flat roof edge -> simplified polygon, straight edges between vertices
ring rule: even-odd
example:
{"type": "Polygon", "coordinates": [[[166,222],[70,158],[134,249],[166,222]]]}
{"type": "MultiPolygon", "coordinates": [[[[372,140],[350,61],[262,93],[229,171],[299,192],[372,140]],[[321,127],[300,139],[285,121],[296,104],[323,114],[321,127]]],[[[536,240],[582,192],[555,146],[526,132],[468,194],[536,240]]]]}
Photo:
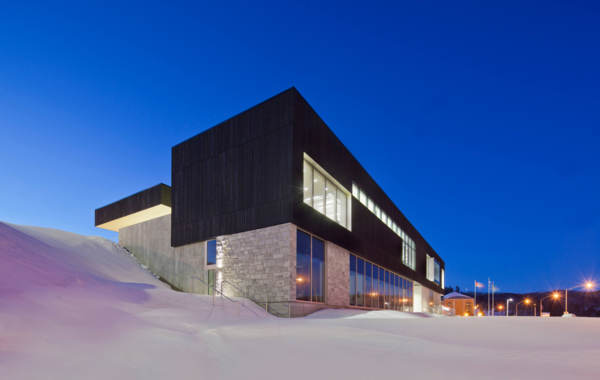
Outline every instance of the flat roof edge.
{"type": "MultiPolygon", "coordinates": [[[[170,214],[171,206],[171,187],[162,183],[134,194],[102,207],[95,210],[95,218],[94,225],[101,228],[105,228],[109,223],[119,220],[123,221],[125,217],[135,215],[143,211],[153,209],[154,211],[148,213],[153,215],[156,214],[156,210],[162,210],[159,214],[166,212],[164,208],[168,209],[170,214]],[[156,206],[164,206],[160,208],[155,209],[156,206]]],[[[139,219],[139,214],[138,217],[132,219],[131,217],[127,220],[135,220],[139,219]]]]}

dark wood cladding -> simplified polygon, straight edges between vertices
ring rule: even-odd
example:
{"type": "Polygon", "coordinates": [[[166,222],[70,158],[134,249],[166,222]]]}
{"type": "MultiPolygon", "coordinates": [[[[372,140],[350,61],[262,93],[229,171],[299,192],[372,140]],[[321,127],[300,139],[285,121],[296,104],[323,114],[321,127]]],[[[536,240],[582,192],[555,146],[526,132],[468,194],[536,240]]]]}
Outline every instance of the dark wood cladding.
{"type": "Polygon", "coordinates": [[[160,204],[171,207],[171,187],[162,183],[147,189],[95,210],[95,226],[111,221],[160,204]]]}
{"type": "Polygon", "coordinates": [[[265,227],[290,221],[292,212],[292,197],[295,192],[291,190],[292,112],[296,91],[288,90],[174,147],[172,151],[172,175],[173,197],[172,220],[172,246],[179,246],[207,239],[219,235],[228,234],[265,227]]]}
{"type": "Polygon", "coordinates": [[[294,189],[297,189],[294,198],[294,210],[293,221],[296,225],[339,245],[360,256],[417,281],[439,292],[442,288],[433,282],[426,280],[426,253],[437,258],[443,269],[445,264],[439,256],[370,176],[362,166],[322,120],[298,92],[294,109],[294,134],[293,173],[294,189]],[[402,264],[402,239],[352,196],[352,232],[349,231],[303,203],[303,194],[302,165],[304,152],[313,159],[350,192],[354,182],[416,242],[416,270],[414,271],[402,264]]]}
{"type": "Polygon", "coordinates": [[[173,196],[172,219],[172,246],[178,246],[208,239],[215,236],[236,233],[289,222],[378,264],[441,292],[441,287],[425,278],[425,252],[436,257],[443,268],[444,262],[298,92],[294,87],[256,106],[174,147],[172,151],[172,176],[173,196]],[[352,198],[352,231],[347,230],[310,207],[303,203],[302,165],[304,151],[350,192],[354,182],[416,242],[416,272],[401,264],[402,240],[356,199],[352,198]]]}

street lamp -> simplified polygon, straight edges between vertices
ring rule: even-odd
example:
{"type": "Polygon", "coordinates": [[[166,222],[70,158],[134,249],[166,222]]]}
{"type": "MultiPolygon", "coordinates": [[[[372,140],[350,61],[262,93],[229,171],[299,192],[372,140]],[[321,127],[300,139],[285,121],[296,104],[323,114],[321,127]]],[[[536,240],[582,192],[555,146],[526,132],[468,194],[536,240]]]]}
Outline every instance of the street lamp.
{"type": "Polygon", "coordinates": [[[568,290],[570,290],[578,288],[583,288],[586,290],[592,290],[595,286],[595,284],[591,281],[587,281],[583,284],[580,284],[570,288],[566,288],[565,291],[565,308],[564,315],[568,315],[568,290]]]}
{"type": "Polygon", "coordinates": [[[531,304],[531,300],[528,298],[526,298],[516,304],[515,309],[515,316],[518,316],[518,305],[522,303],[523,303],[527,305],[531,304]]]}
{"type": "Polygon", "coordinates": [[[543,301],[548,298],[552,298],[555,301],[559,299],[560,298],[560,294],[556,291],[555,290],[552,294],[547,296],[540,299],[540,317],[542,316],[543,308],[543,301]]]}
{"type": "Polygon", "coordinates": [[[509,314],[509,302],[513,302],[514,301],[513,298],[508,298],[506,301],[506,315],[508,318],[509,314]]]}

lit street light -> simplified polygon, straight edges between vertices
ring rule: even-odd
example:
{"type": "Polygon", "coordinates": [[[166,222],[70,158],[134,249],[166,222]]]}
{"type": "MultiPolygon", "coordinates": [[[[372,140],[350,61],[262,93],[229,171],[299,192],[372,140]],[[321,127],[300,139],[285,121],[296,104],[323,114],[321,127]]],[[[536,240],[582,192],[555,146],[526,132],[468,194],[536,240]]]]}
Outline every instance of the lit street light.
{"type": "Polygon", "coordinates": [[[513,302],[513,298],[508,298],[506,301],[506,315],[508,318],[509,314],[509,302],[513,302]]]}
{"type": "Polygon", "coordinates": [[[522,303],[526,304],[527,305],[531,304],[531,300],[528,298],[526,298],[524,299],[515,305],[515,316],[518,316],[518,305],[522,303]]]}
{"type": "Polygon", "coordinates": [[[540,303],[540,317],[542,316],[543,308],[543,301],[548,298],[551,298],[555,301],[559,299],[560,298],[560,294],[556,291],[555,290],[552,294],[545,297],[541,298],[540,303]]]}
{"type": "Polygon", "coordinates": [[[591,281],[587,281],[583,284],[577,285],[573,287],[565,289],[565,308],[564,315],[568,315],[568,290],[570,290],[578,288],[583,288],[588,291],[593,289],[596,285],[591,281]]]}

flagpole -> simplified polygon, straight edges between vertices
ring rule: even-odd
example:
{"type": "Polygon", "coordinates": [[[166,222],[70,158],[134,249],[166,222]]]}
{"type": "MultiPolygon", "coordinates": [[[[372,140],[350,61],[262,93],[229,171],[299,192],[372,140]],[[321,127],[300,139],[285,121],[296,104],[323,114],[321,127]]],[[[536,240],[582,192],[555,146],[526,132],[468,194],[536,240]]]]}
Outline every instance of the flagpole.
{"type": "Polygon", "coordinates": [[[495,283],[496,282],[492,281],[492,291],[491,289],[492,295],[492,299],[491,308],[492,316],[495,316],[495,306],[494,297],[495,287],[495,283]]]}
{"type": "Polygon", "coordinates": [[[487,295],[487,315],[489,318],[490,314],[490,278],[488,278],[487,295]]]}

